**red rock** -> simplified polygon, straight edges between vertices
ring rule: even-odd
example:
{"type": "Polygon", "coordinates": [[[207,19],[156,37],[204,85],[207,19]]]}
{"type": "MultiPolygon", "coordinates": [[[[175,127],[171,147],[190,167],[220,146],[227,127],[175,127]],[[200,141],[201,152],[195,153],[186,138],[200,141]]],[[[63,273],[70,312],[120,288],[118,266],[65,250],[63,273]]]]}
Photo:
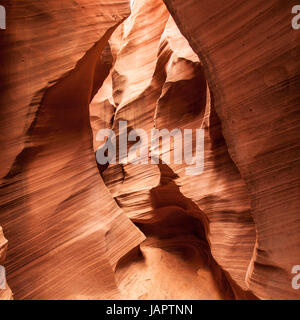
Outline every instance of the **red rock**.
{"type": "Polygon", "coordinates": [[[300,249],[299,190],[299,83],[300,62],[299,33],[291,28],[291,3],[274,0],[266,2],[260,0],[249,2],[190,0],[184,2],[177,0],[164,0],[179,28],[197,54],[201,58],[214,100],[215,108],[220,119],[229,154],[233,160],[246,184],[251,204],[251,210],[257,235],[255,248],[249,266],[246,279],[247,286],[255,295],[263,299],[300,299],[300,293],[291,287],[292,266],[299,264],[300,249]]]}
{"type": "MultiPolygon", "coordinates": [[[[299,264],[300,246],[298,210],[299,206],[299,114],[298,110],[299,48],[298,33],[291,28],[289,2],[257,0],[250,2],[191,0],[157,0],[135,0],[130,14],[129,1],[67,0],[58,4],[43,2],[22,4],[18,1],[4,1],[8,16],[7,30],[1,30],[1,117],[0,222],[9,246],[0,229],[0,263],[6,267],[8,283],[16,299],[299,299],[299,292],[291,287],[292,267],[299,264]],[[95,137],[101,128],[114,128],[119,139],[118,122],[126,119],[129,129],[143,128],[149,137],[152,129],[204,129],[204,172],[193,177],[186,174],[187,164],[112,164],[97,168],[95,152],[101,144],[95,137]]],[[[12,299],[12,293],[8,287],[0,292],[0,299],[12,299]]]]}

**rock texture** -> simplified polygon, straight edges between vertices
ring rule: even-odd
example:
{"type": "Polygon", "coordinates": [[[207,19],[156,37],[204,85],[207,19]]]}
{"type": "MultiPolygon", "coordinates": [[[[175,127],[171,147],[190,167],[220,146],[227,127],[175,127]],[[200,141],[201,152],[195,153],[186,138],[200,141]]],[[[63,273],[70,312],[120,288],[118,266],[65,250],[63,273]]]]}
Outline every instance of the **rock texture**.
{"type": "Polygon", "coordinates": [[[29,2],[11,1],[7,3],[8,27],[1,37],[1,61],[5,61],[1,70],[1,164],[1,212],[0,223],[9,242],[9,248],[6,261],[8,280],[16,299],[47,299],[106,298],[119,297],[114,278],[114,269],[120,257],[138,245],[145,237],[118,208],[99,175],[92,146],[88,107],[95,91],[99,89],[110,68],[109,62],[101,56],[109,38],[116,27],[130,12],[128,1],[91,1],[81,0],[57,2],[29,2]]]}
{"type": "MultiPolygon", "coordinates": [[[[200,176],[187,176],[185,172],[186,165],[139,165],[133,164],[109,166],[102,174],[105,182],[120,207],[141,229],[148,239],[141,246],[142,253],[134,264],[127,262],[125,268],[122,264],[118,273],[121,289],[132,298],[182,298],[186,299],[253,298],[252,294],[247,292],[246,273],[253,251],[255,240],[255,228],[250,213],[250,204],[247,193],[246,187],[228,153],[207,84],[202,64],[180,32],[161,1],[140,1],[135,4],[132,14],[119,28],[110,41],[113,48],[119,42],[119,49],[114,66],[109,76],[91,104],[91,122],[94,134],[102,127],[111,127],[118,133],[119,120],[127,120],[129,128],[142,128],[148,131],[148,137],[152,128],[163,129],[205,129],[205,172],[200,176]],[[169,279],[165,279],[166,265],[173,265],[176,272],[170,274],[169,279]],[[175,281],[177,273],[182,275],[183,281],[175,281]],[[163,258],[166,263],[158,263],[163,258]],[[170,252],[176,257],[171,259],[170,252]],[[145,271],[137,272],[138,268],[145,271]]],[[[94,138],[95,149],[100,145],[94,138]]]]}
{"type": "Polygon", "coordinates": [[[228,1],[164,0],[179,28],[197,54],[201,58],[214,99],[214,104],[221,123],[229,153],[247,186],[257,236],[254,253],[250,263],[246,279],[248,288],[259,297],[263,299],[275,299],[300,298],[300,292],[291,288],[292,266],[299,264],[300,251],[299,188],[299,162],[300,156],[299,139],[300,135],[299,124],[300,115],[299,108],[299,84],[300,62],[299,33],[291,28],[291,8],[295,5],[294,1],[228,1]]]}
{"type": "MultiPolygon", "coordinates": [[[[9,283],[15,299],[299,299],[299,292],[291,288],[292,266],[299,264],[300,244],[298,211],[299,207],[299,76],[299,35],[290,28],[290,1],[256,1],[135,0],[130,11],[129,1],[99,0],[67,0],[62,3],[4,1],[8,15],[8,29],[1,34],[1,115],[1,162],[0,223],[9,242],[5,264],[9,283]],[[204,172],[200,175],[186,175],[187,164],[114,164],[97,167],[95,152],[102,143],[96,140],[99,129],[112,127],[119,137],[125,134],[119,128],[119,120],[127,120],[129,129],[143,128],[150,135],[151,129],[204,129],[204,172]]],[[[0,264],[4,263],[7,242],[0,231],[0,264]]],[[[11,298],[11,291],[7,288],[0,298],[11,298]]],[[[162,158],[166,152],[164,142],[158,156],[162,158]]]]}

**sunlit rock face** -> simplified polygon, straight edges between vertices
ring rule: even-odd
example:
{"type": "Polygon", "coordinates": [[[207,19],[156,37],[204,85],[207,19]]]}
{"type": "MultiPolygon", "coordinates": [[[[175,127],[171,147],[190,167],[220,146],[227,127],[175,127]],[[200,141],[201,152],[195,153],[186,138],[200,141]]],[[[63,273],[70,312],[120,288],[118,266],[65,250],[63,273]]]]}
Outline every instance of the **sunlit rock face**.
{"type": "MultiPolygon", "coordinates": [[[[112,128],[119,133],[119,121],[126,121],[130,129],[144,128],[151,138],[151,129],[205,129],[205,169],[201,175],[190,176],[186,174],[187,165],[169,164],[121,164],[111,165],[102,172],[102,176],[118,205],[130,219],[138,225],[147,238],[140,247],[141,251],[119,263],[116,276],[120,289],[126,298],[185,299],[212,299],[253,298],[246,285],[246,274],[255,244],[255,228],[250,213],[250,204],[245,184],[228,154],[226,145],[222,135],[220,122],[216,114],[202,64],[198,57],[181,34],[162,1],[149,1],[143,0],[135,3],[130,17],[120,26],[109,42],[116,52],[114,65],[108,77],[91,104],[91,124],[93,129],[95,150],[102,142],[96,141],[97,131],[102,128],[112,128]],[[173,270],[166,272],[171,265],[173,270]]],[[[197,143],[194,134],[193,145],[197,143]]]]}
{"type": "MultiPolygon", "coordinates": [[[[16,299],[249,299],[300,298],[298,292],[291,287],[291,270],[300,254],[299,220],[296,212],[299,207],[299,162],[299,135],[297,105],[300,93],[296,88],[299,70],[299,49],[287,16],[290,10],[282,1],[225,2],[198,0],[137,0],[133,1],[91,0],[67,0],[62,3],[4,1],[8,15],[8,28],[0,37],[3,66],[0,71],[1,83],[1,163],[0,222],[6,238],[0,230],[0,263],[6,267],[8,283],[16,299]],[[102,143],[96,139],[100,128],[114,129],[118,140],[124,133],[119,130],[119,121],[127,121],[128,130],[142,128],[150,138],[152,129],[191,129],[204,131],[204,169],[199,175],[187,175],[188,163],[175,164],[173,160],[178,151],[171,139],[171,164],[161,161],[166,153],[164,140],[157,164],[112,164],[104,166],[97,164],[95,154],[102,143]],[[286,26],[269,26],[284,18],[288,19],[286,26]]],[[[12,299],[12,294],[7,284],[5,291],[0,291],[0,299],[12,299]]],[[[195,147],[197,141],[195,133],[190,143],[195,147]]]]}

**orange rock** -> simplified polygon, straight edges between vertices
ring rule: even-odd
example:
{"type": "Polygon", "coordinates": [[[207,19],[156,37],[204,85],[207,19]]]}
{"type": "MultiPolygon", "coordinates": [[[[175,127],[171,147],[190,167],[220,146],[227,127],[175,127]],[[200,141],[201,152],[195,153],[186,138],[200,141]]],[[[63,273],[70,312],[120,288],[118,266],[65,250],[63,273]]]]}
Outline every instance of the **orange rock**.
{"type": "MultiPolygon", "coordinates": [[[[179,28],[200,58],[204,67],[214,101],[215,108],[220,119],[229,154],[246,184],[251,205],[251,211],[257,235],[254,250],[247,273],[246,280],[247,287],[258,297],[264,299],[300,299],[300,292],[291,288],[292,266],[299,264],[300,251],[299,188],[299,160],[300,156],[299,139],[300,135],[299,124],[299,86],[298,82],[300,69],[299,33],[291,28],[291,3],[278,1],[241,1],[237,3],[233,1],[222,2],[215,0],[186,1],[174,0],[164,0],[179,28]]],[[[222,247],[216,250],[221,254],[222,247]]],[[[234,260],[231,267],[236,268],[234,260]]]]}
{"type": "MultiPolygon", "coordinates": [[[[221,2],[214,0],[147,0],[125,1],[66,0],[57,4],[44,2],[20,4],[17,0],[2,2],[8,13],[7,30],[1,30],[1,109],[0,113],[1,164],[0,223],[8,240],[9,247],[0,226],[0,266],[5,264],[8,283],[17,299],[300,299],[299,292],[292,288],[292,266],[300,264],[299,206],[299,98],[298,82],[300,66],[298,33],[290,27],[291,18],[289,4],[281,1],[221,2]],[[204,129],[204,172],[193,177],[186,174],[187,164],[144,164],[120,163],[97,167],[95,152],[102,142],[96,140],[97,131],[104,128],[113,129],[119,137],[118,122],[126,119],[129,129],[143,128],[150,137],[151,129],[204,129]]],[[[0,292],[0,299],[12,299],[12,294],[8,286],[0,292]]],[[[170,150],[176,152],[172,139],[170,150]]]]}
{"type": "Polygon", "coordinates": [[[93,150],[89,118],[89,103],[109,72],[111,60],[106,58],[110,51],[104,51],[111,35],[120,22],[129,15],[128,1],[93,1],[79,0],[75,6],[73,1],[54,3],[28,3],[24,5],[14,0],[10,7],[13,16],[8,16],[8,27],[1,39],[1,61],[5,61],[1,74],[4,91],[1,95],[1,148],[1,208],[0,223],[9,242],[6,264],[8,280],[16,299],[30,299],[117,298],[119,294],[114,279],[114,269],[119,259],[130,250],[140,244],[144,237],[117,206],[98,173],[93,150]]]}

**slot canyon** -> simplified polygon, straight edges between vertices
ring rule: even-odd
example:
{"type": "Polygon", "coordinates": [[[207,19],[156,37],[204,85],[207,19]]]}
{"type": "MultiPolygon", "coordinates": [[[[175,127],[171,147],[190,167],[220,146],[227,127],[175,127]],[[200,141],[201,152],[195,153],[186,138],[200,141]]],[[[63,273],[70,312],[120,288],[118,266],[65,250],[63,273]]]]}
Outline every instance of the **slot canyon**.
{"type": "MultiPolygon", "coordinates": [[[[290,0],[248,1],[226,0],[92,0],[34,1],[5,0],[0,3],[6,8],[6,30],[0,30],[1,61],[0,118],[1,159],[0,176],[0,265],[5,267],[7,284],[0,291],[0,299],[35,300],[119,299],[124,300],[167,300],[300,299],[300,291],[292,287],[292,267],[300,264],[300,33],[291,27],[291,8],[297,2],[290,0]],[[161,162],[164,149],[162,145],[157,163],[111,163],[103,167],[96,162],[96,152],[102,144],[96,137],[100,129],[112,129],[120,136],[119,121],[127,121],[129,130],[141,128],[151,137],[151,130],[200,129],[204,131],[204,171],[197,175],[186,175],[187,164],[161,162]]],[[[171,155],[175,156],[176,150],[171,140],[171,155]]]]}

